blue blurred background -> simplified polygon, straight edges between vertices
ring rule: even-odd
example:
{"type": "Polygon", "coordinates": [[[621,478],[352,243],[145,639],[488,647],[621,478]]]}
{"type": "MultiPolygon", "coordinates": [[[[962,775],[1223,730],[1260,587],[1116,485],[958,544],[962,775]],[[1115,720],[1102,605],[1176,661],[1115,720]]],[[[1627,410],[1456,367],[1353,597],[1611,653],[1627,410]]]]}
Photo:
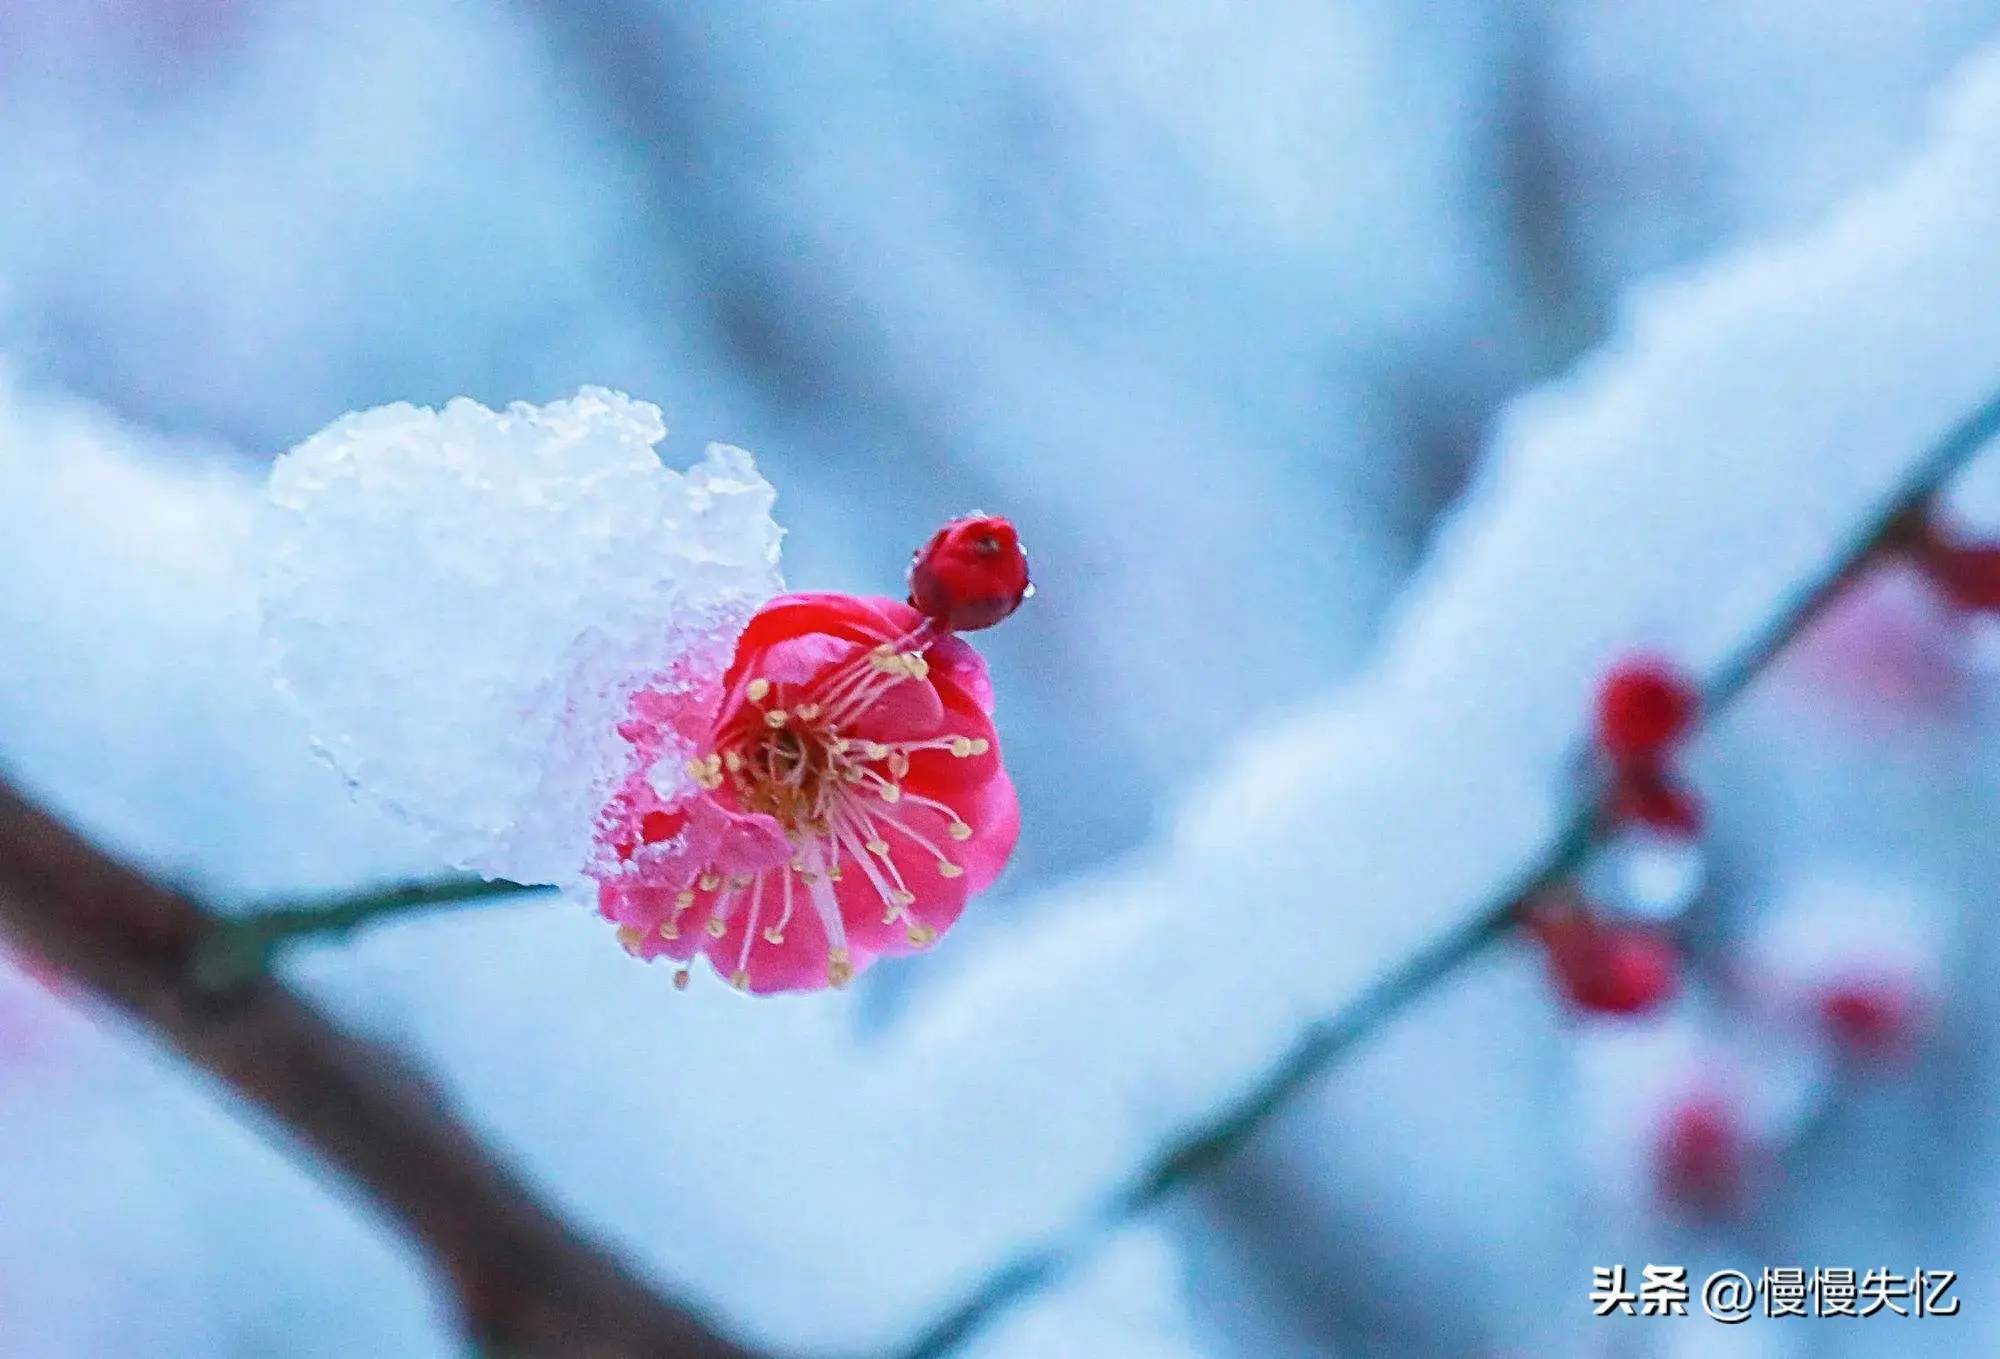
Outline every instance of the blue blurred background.
{"type": "MultiPolygon", "coordinates": [[[[2000,27],[1993,0],[1335,0],[1252,8],[1203,0],[676,5],[664,1],[0,0],[0,354],[11,396],[0,439],[17,545],[0,649],[0,760],[98,836],[227,902],[407,875],[423,861],[390,827],[347,826],[293,852],[284,838],[336,795],[276,728],[232,723],[249,669],[215,650],[243,607],[202,515],[237,519],[261,467],[340,413],[394,400],[550,400],[595,382],[659,403],[677,462],[711,438],[751,447],[780,493],[788,580],[802,586],[893,591],[909,549],[945,516],[984,507],[1022,523],[1043,589],[1031,612],[989,640],[1026,827],[998,903],[955,935],[956,960],[1000,950],[1038,913],[1088,909],[1090,881],[1153,840],[1183,790],[1248,732],[1312,705],[1366,665],[1377,632],[1479,463],[1495,411],[1600,341],[1633,282],[1805,226],[1910,153],[1934,86],[2000,27]],[[72,455],[68,442],[138,449],[145,472],[66,501],[22,468],[72,455]]],[[[4,1010],[17,1054],[0,1074],[0,1355],[450,1353],[453,1343],[414,1265],[363,1214],[206,1113],[206,1096],[86,1010],[14,977],[4,1010]]],[[[1076,1321],[994,1344],[1013,1354],[1543,1354],[1971,1352],[1903,1325],[1853,1337],[1707,1326],[1694,1337],[1574,1326],[1585,1282],[1537,1295],[1493,1259],[1539,1246],[1489,1231],[1510,1144],[1444,1136],[1465,1033],[1545,1001],[1525,964],[1384,1049],[1375,1102],[1431,1130],[1384,1191],[1342,1196],[1313,1122],[1270,1140],[1172,1220],[1171,1317],[1083,1297],[1076,1321]]],[[[586,1218],[620,1186],[564,1161],[564,1124],[670,1111],[686,1092],[645,1062],[613,1058],[565,1105],[558,1050],[513,1070],[478,1041],[519,1022],[500,991],[420,1020],[436,975],[485,945],[456,921],[314,964],[308,981],[352,1022],[426,1053],[486,1099],[553,1103],[543,1128],[483,1115],[586,1218]]],[[[826,1027],[864,1061],[961,962],[880,971],[826,1027]]],[[[853,1337],[777,1287],[722,1303],[748,1333],[837,1345],[853,1337]]],[[[634,1190],[617,1238],[700,1234],[684,1192],[634,1190]]],[[[770,1271],[816,1266],[724,1233],[716,1245],[770,1271]]],[[[565,921],[490,945],[522,970],[565,921]]],[[[1566,1122],[1569,1098],[1541,1092],[1523,1139],[1566,1122]]],[[[1928,1241],[1921,1206],[1881,1233],[1884,1246],[1928,1241]]],[[[1909,1108],[1878,1115],[1920,1147],[1937,1127],[1909,1108]]]]}

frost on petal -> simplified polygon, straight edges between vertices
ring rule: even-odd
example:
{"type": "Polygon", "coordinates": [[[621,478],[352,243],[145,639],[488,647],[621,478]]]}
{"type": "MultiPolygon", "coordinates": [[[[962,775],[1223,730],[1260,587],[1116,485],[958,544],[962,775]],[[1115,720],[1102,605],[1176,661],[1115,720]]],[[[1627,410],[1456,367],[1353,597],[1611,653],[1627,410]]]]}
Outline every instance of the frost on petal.
{"type": "Polygon", "coordinates": [[[625,771],[630,752],[619,732],[636,688],[670,674],[691,691],[713,685],[746,618],[779,587],[774,494],[743,450],[715,445],[685,474],[664,467],[652,448],[666,433],[657,407],[589,387],[570,400],[494,411],[462,398],[437,411],[399,404],[343,417],[277,461],[270,480],[263,623],[279,680],[305,709],[320,747],[353,783],[430,832],[452,863],[493,876],[566,884],[576,880],[589,852],[594,818],[625,771]]]}

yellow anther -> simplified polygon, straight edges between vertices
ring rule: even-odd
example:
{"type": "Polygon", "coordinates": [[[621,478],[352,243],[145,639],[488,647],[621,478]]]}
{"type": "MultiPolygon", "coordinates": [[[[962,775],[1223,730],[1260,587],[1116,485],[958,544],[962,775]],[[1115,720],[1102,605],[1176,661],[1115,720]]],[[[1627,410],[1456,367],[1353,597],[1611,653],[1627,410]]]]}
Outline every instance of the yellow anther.
{"type": "Polygon", "coordinates": [[[743,765],[742,757],[734,751],[726,752],[724,759],[726,766],[731,772],[739,771],[743,765]]]}
{"type": "Polygon", "coordinates": [[[886,841],[876,838],[866,842],[865,848],[871,853],[885,859],[889,857],[890,847],[886,841]]]}
{"type": "Polygon", "coordinates": [[[877,742],[869,742],[866,751],[868,760],[882,760],[890,755],[890,750],[887,745],[877,742]]]}
{"type": "Polygon", "coordinates": [[[821,711],[821,706],[816,703],[807,703],[794,708],[794,714],[799,721],[809,722],[818,717],[821,711]]]}
{"type": "Polygon", "coordinates": [[[629,953],[636,953],[644,940],[644,932],[636,927],[627,925],[620,926],[617,932],[617,938],[622,947],[629,953]]]}
{"type": "Polygon", "coordinates": [[[938,871],[941,876],[950,879],[960,877],[964,871],[960,865],[947,860],[938,860],[938,871]]]}
{"type": "Polygon", "coordinates": [[[685,762],[685,770],[690,776],[698,781],[703,780],[707,773],[707,766],[705,761],[701,759],[691,759],[685,762]]]}
{"type": "Polygon", "coordinates": [[[959,758],[966,758],[973,754],[973,741],[969,738],[961,735],[953,737],[950,742],[949,749],[952,755],[959,758]]]}
{"type": "Polygon", "coordinates": [[[878,789],[880,798],[886,803],[897,803],[901,797],[901,790],[899,786],[893,783],[885,783],[878,789]]]}
{"type": "Polygon", "coordinates": [[[903,656],[905,673],[911,678],[921,680],[928,677],[928,662],[921,653],[911,652],[903,656]]]}
{"type": "Polygon", "coordinates": [[[698,885],[701,891],[713,891],[721,884],[720,876],[713,872],[704,872],[698,880],[698,885]]]}
{"type": "Polygon", "coordinates": [[[953,840],[962,841],[968,840],[973,835],[973,828],[968,824],[962,821],[954,821],[948,828],[948,834],[953,840]]]}
{"type": "Polygon", "coordinates": [[[787,724],[788,714],[782,709],[770,709],[764,715],[765,724],[772,729],[782,728],[787,724]]]}
{"type": "Polygon", "coordinates": [[[732,986],[739,990],[745,991],[749,990],[749,976],[746,970],[738,969],[732,973],[730,980],[732,986]]]}
{"type": "Polygon", "coordinates": [[[695,893],[691,890],[683,890],[676,896],[676,909],[685,909],[693,905],[695,898],[695,893]]]}
{"type": "Polygon", "coordinates": [[[911,927],[908,931],[906,937],[911,945],[920,948],[927,947],[933,943],[937,937],[935,929],[925,925],[919,924],[911,927]]]}
{"type": "Polygon", "coordinates": [[[885,911],[882,918],[882,924],[893,924],[902,916],[902,907],[891,904],[885,911]]]}
{"type": "Polygon", "coordinates": [[[726,932],[727,926],[725,921],[719,917],[712,917],[706,922],[705,929],[712,938],[720,939],[726,932]]]}
{"type": "Polygon", "coordinates": [[[846,949],[835,949],[830,953],[828,963],[828,978],[830,985],[836,988],[845,987],[852,979],[854,971],[846,949]]]}
{"type": "Polygon", "coordinates": [[[780,945],[784,942],[784,936],[781,930],[775,925],[766,927],[763,932],[763,937],[769,944],[780,945]]]}
{"type": "Polygon", "coordinates": [[[910,767],[910,760],[907,754],[900,752],[892,752],[889,757],[889,767],[891,774],[895,777],[900,778],[908,774],[910,767]]]}
{"type": "Polygon", "coordinates": [[[838,882],[842,880],[843,874],[842,866],[836,863],[829,866],[826,872],[826,875],[829,881],[838,882]]]}
{"type": "Polygon", "coordinates": [[[671,921],[667,921],[660,926],[658,932],[661,938],[668,940],[676,940],[679,936],[679,931],[677,925],[671,921]]]}
{"type": "Polygon", "coordinates": [[[769,695],[771,688],[771,682],[766,678],[759,677],[752,680],[748,686],[746,692],[749,699],[753,702],[761,702],[769,695]]]}
{"type": "Polygon", "coordinates": [[[971,744],[971,751],[973,755],[983,755],[989,752],[991,745],[987,738],[974,738],[971,744]]]}
{"type": "Polygon", "coordinates": [[[894,901],[901,906],[908,906],[913,904],[916,899],[915,894],[905,889],[898,889],[891,894],[894,901]]]}

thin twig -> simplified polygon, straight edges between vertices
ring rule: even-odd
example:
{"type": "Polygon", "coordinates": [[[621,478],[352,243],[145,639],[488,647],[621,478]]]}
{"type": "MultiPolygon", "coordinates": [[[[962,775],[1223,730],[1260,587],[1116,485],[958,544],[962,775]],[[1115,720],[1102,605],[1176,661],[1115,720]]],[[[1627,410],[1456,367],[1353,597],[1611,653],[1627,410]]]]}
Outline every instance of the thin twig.
{"type": "Polygon", "coordinates": [[[282,948],[310,938],[339,938],[364,925],[416,913],[491,903],[500,899],[551,890],[507,881],[454,876],[357,894],[336,895],[317,901],[269,907],[250,915],[217,917],[195,946],[194,979],[206,989],[223,989],[251,979],[268,971],[275,953],[282,948]]]}
{"type": "Polygon", "coordinates": [[[368,1196],[421,1247],[449,1290],[469,1337],[487,1353],[643,1359],[739,1359],[746,1353],[656,1293],[618,1260],[557,1217],[449,1111],[434,1089],[393,1054],[337,1029],[293,992],[266,976],[219,992],[197,985],[193,968],[201,940],[218,919],[186,898],[109,859],[0,781],[0,929],[84,988],[119,1009],[310,1150],[346,1189],[368,1196]]]}
{"type": "MultiPolygon", "coordinates": [[[[1521,871],[1459,925],[1376,981],[1342,1011],[1309,1027],[1286,1056],[1242,1097],[1212,1118],[1180,1135],[1081,1223],[1015,1256],[989,1275],[962,1304],[941,1318],[904,1352],[907,1359],[940,1359],[1007,1308],[1066,1275],[1109,1233],[1221,1162],[1336,1062],[1509,932],[1522,903],[1575,872],[1599,838],[1598,789],[1588,780],[1572,810],[1550,842],[1521,871]]],[[[1731,703],[1903,523],[2000,432],[2000,391],[1943,437],[1828,561],[1827,569],[1801,587],[1763,627],[1717,669],[1704,686],[1703,714],[1710,718],[1731,703]]]]}

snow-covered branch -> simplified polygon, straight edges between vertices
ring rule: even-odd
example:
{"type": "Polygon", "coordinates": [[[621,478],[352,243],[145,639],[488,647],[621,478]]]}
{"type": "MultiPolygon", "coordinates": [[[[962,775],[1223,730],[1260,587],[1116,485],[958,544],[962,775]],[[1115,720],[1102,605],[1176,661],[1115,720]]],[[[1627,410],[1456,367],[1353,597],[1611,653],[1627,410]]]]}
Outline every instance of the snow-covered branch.
{"type": "MultiPolygon", "coordinates": [[[[1222,747],[1149,708],[1120,718],[1167,725],[1191,791],[1174,826],[1124,865],[1047,893],[1010,933],[939,952],[903,1025],[885,1037],[857,1038],[858,998],[752,1005],[713,991],[672,1004],[656,971],[631,967],[574,910],[510,910],[437,917],[358,937],[352,950],[299,958],[304,984],[392,1019],[399,1037],[502,1148],[621,1249],[766,1339],[792,1347],[904,1345],[1024,1248],[1075,1259],[1104,1237],[1105,1214],[1142,1206],[1247,1113],[1257,1117],[1322,1063],[1385,988],[1451,964],[1563,839],[1578,781],[1572,753],[1588,693],[1607,659],[1642,644],[1718,674],[1906,496],[1923,457],[1990,396],[1999,348],[2000,68],[1971,76],[1932,146],[1907,172],[1800,239],[1741,255],[1646,293],[1607,347],[1572,377],[1517,404],[1366,680],[1316,708],[1222,747]],[[657,1232],[667,1215],[704,1224],[698,1238],[657,1232]]],[[[275,752],[302,749],[304,737],[257,697],[240,534],[248,486],[119,470],[146,490],[109,513],[82,449],[75,458],[0,463],[4,488],[41,507],[78,488],[64,532],[0,543],[0,561],[52,582],[0,602],[81,599],[98,580],[113,609],[56,608],[7,621],[107,689],[81,696],[56,664],[0,700],[0,740],[58,806],[155,859],[197,844],[228,801],[245,808],[215,867],[239,897],[323,888],[343,862],[356,878],[408,875],[412,849],[275,752]],[[167,621],[125,661],[102,658],[104,613],[167,621]],[[164,563],[179,573],[158,598],[114,596],[164,563]],[[122,697],[170,683],[181,689],[142,709],[122,697]],[[170,511],[207,531],[153,532],[170,511]]],[[[1266,643],[1248,628],[1187,674],[1187,710],[1207,676],[1266,643]]],[[[74,443],[131,441],[113,428],[74,443]]]]}
{"type": "Polygon", "coordinates": [[[198,987],[192,972],[198,941],[215,920],[192,902],[107,858],[0,783],[0,924],[13,941],[56,964],[62,974],[112,1004],[304,1145],[397,1220],[424,1248],[449,1287],[469,1336],[501,1353],[727,1357],[744,1353],[650,1290],[646,1283],[551,1212],[452,1115],[430,1087],[389,1053],[338,1030],[285,987],[266,979],[218,993],[198,987]]]}
{"type": "MultiPolygon", "coordinates": [[[[1107,1230],[1189,1184],[1239,1148],[1285,1105],[1347,1054],[1459,971],[1518,922],[1520,908],[1540,892],[1578,872],[1603,830],[1600,799],[1594,778],[1584,778],[1559,833],[1460,925],[1389,969],[1339,1012],[1306,1028],[1291,1051],[1239,1100],[1169,1143],[1104,1204],[1100,1223],[1107,1230]]],[[[1704,688],[1701,711],[1718,717],[1827,603],[1844,580],[1892,539],[1900,525],[2000,434],[2000,386],[1922,458],[1881,509],[1831,555],[1825,567],[1719,666],[1704,688]]],[[[1095,1242],[1098,1230],[1085,1228],[1031,1249],[994,1272],[962,1305],[946,1314],[908,1350],[909,1359],[934,1359],[953,1350],[1011,1302],[1062,1277],[1095,1242]]]]}
{"type": "Polygon", "coordinates": [[[1233,1142],[1376,1018],[1481,945],[1522,891],[1565,863],[1587,829],[1587,814],[1569,810],[1579,773],[1573,754],[1590,691],[1605,662],[1635,645],[1664,650],[1712,676],[1718,696],[1733,696],[1856,554],[1992,435],[2000,290],[1994,259],[2000,192],[1979,170],[2000,148],[2000,60],[1990,56],[1958,85],[1931,146],[1902,173],[1800,238],[1740,254],[1637,297],[1618,335],[1570,378],[1515,404],[1502,423],[1486,477],[1448,528],[1372,675],[1344,700],[1255,739],[1184,813],[1173,838],[1121,875],[1090,887],[1064,927],[1052,910],[1013,960],[986,960],[912,1024],[905,1060],[922,1067],[986,1015],[1010,1015],[985,1067],[1034,1069],[1074,1100],[1007,1129],[1015,1158],[1079,1167],[1047,1201],[1019,1205],[1018,1238],[1048,1242],[1009,1277],[1041,1281],[1101,1216],[1116,1142],[1180,1117],[1196,1134],[1175,1139],[1136,1183],[1141,1200],[1184,1156],[1233,1142]],[[1119,1072],[1117,1092],[1099,1099],[1090,1073],[1103,1062],[1119,1072]]]}

